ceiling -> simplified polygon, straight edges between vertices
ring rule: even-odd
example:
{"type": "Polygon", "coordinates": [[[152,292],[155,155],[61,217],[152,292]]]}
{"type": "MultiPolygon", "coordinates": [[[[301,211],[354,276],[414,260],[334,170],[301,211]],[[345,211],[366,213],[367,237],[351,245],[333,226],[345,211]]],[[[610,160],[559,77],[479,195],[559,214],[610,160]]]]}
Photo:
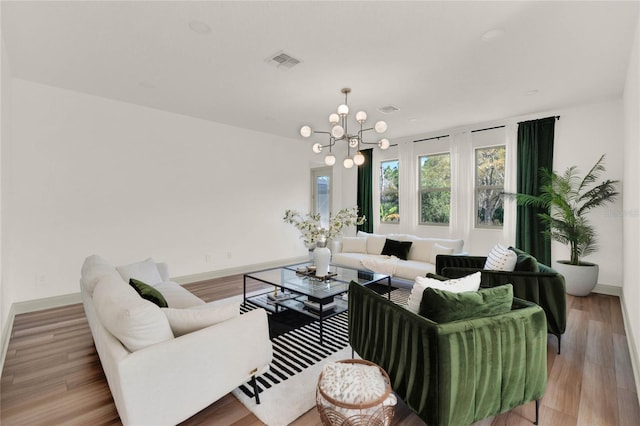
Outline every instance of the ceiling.
{"type": "Polygon", "coordinates": [[[329,130],[328,117],[344,99],[340,88],[350,87],[349,106],[353,112],[364,108],[371,121],[383,119],[389,123],[389,139],[622,96],[638,14],[638,2],[516,2],[448,2],[388,1],[376,2],[226,1],[222,2],[150,1],[18,2],[2,1],[2,33],[13,77],[277,135],[299,139],[299,128],[306,123],[320,130],[329,130]],[[272,66],[267,59],[282,51],[302,61],[293,68],[272,66]],[[503,35],[484,41],[483,34],[498,28],[503,35]],[[387,115],[376,110],[391,104],[400,110],[387,115]]]}

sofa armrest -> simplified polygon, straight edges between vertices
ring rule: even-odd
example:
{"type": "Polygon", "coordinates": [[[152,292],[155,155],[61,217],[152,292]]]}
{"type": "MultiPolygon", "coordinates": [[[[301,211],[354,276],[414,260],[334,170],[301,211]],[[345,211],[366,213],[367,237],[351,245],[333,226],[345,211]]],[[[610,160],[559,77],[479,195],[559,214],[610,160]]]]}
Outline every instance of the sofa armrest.
{"type": "MultiPolygon", "coordinates": [[[[266,311],[257,309],[234,318],[162,343],[157,344],[132,353],[118,364],[121,398],[125,406],[125,424],[177,424],[206,407],[255,375],[267,370],[272,358],[272,348],[269,335],[266,311]]],[[[118,410],[122,417],[121,406],[118,410]]]]}
{"type": "Polygon", "coordinates": [[[447,267],[460,267],[482,269],[486,261],[486,257],[480,256],[447,255],[436,255],[436,274],[443,275],[442,270],[447,267]]]}

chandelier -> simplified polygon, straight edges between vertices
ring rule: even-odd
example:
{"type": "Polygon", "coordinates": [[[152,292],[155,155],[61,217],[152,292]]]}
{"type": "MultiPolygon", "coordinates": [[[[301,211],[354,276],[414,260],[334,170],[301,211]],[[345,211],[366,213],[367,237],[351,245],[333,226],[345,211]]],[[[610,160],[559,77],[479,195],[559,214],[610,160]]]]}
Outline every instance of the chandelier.
{"type": "Polygon", "coordinates": [[[386,150],[390,145],[389,139],[382,138],[376,142],[365,142],[363,139],[363,133],[373,130],[380,135],[387,130],[387,124],[383,121],[377,121],[372,128],[364,128],[364,124],[367,119],[367,114],[363,110],[356,113],[355,117],[360,127],[357,133],[350,134],[348,130],[348,124],[347,119],[349,112],[349,108],[347,104],[347,97],[351,90],[350,88],[344,88],[341,90],[345,98],[344,103],[338,106],[337,113],[330,114],[329,118],[329,122],[332,127],[330,132],[313,130],[310,126],[306,125],[300,128],[300,133],[304,138],[308,138],[314,133],[329,134],[329,142],[326,146],[316,142],[311,149],[316,153],[321,153],[325,148],[329,148],[329,152],[325,157],[324,161],[326,165],[333,166],[336,161],[335,155],[332,153],[332,149],[337,142],[342,141],[347,142],[347,158],[344,159],[343,164],[345,168],[352,168],[354,164],[358,166],[364,164],[365,158],[360,150],[362,145],[378,145],[379,149],[386,150]],[[351,158],[351,150],[355,151],[355,155],[351,158]]]}

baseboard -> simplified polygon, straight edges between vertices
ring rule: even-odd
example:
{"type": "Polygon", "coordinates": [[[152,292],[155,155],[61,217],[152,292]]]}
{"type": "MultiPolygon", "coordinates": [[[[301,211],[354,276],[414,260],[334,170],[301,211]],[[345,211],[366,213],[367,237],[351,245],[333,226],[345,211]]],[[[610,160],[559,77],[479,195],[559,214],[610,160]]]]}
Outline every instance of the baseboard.
{"type": "Polygon", "coordinates": [[[12,305],[9,310],[9,311],[4,329],[2,331],[2,351],[0,354],[0,374],[3,370],[3,369],[7,351],[15,316],[12,305]]]}
{"type": "Polygon", "coordinates": [[[630,357],[636,386],[636,395],[640,396],[640,355],[637,351],[637,348],[633,333],[629,326],[630,322],[624,299],[624,292],[620,299],[623,318],[623,321],[628,347],[630,357]]]}
{"type": "Polygon", "coordinates": [[[283,260],[266,262],[262,263],[218,270],[183,276],[177,277],[172,277],[172,280],[182,285],[196,282],[203,281],[251,272],[266,269],[305,262],[309,260],[308,256],[293,258],[283,260]]]}
{"type": "Polygon", "coordinates": [[[622,287],[618,286],[603,284],[597,284],[594,289],[593,292],[601,294],[616,296],[621,297],[622,293],[622,287]]]}

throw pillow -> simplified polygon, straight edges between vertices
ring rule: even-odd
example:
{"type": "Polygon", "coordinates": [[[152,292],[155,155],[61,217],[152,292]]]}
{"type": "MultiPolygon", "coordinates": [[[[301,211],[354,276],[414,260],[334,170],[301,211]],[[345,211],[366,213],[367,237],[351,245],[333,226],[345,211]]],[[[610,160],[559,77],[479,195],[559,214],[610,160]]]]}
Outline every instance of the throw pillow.
{"type": "Polygon", "coordinates": [[[513,272],[517,261],[517,256],[515,252],[499,244],[493,247],[486,259],[484,267],[485,270],[508,271],[513,272]]]}
{"type": "Polygon", "coordinates": [[[167,308],[168,306],[167,301],[159,291],[153,287],[141,281],[134,278],[130,278],[129,283],[143,299],[149,300],[151,302],[162,308],[167,308]]]}
{"type": "Polygon", "coordinates": [[[478,272],[461,278],[443,281],[434,278],[422,277],[416,277],[412,290],[407,303],[407,309],[414,313],[418,314],[419,312],[424,290],[427,288],[434,288],[456,293],[463,292],[477,291],[479,289],[481,277],[481,272],[478,272]]]}
{"type": "Polygon", "coordinates": [[[408,256],[412,243],[411,241],[400,241],[389,239],[387,238],[381,253],[383,255],[395,256],[403,260],[407,260],[408,256]]]}
{"type": "Polygon", "coordinates": [[[509,249],[515,252],[517,256],[517,259],[514,271],[531,272],[539,272],[539,268],[538,264],[537,259],[526,252],[523,251],[514,247],[509,247],[509,249]]]}
{"type": "Polygon", "coordinates": [[[138,296],[134,289],[119,278],[106,277],[99,281],[94,290],[93,299],[96,313],[102,325],[131,352],[139,350],[151,345],[172,339],[174,337],[166,317],[158,306],[138,296]]]}
{"type": "Polygon", "coordinates": [[[342,237],[342,252],[347,253],[362,253],[367,254],[367,237],[342,237]]]}
{"type": "Polygon", "coordinates": [[[144,261],[116,267],[117,270],[120,274],[125,282],[129,282],[132,277],[153,286],[163,281],[156,264],[152,258],[149,258],[144,261]]]}
{"type": "Polygon", "coordinates": [[[382,235],[371,234],[371,235],[367,237],[367,253],[369,254],[380,255],[382,251],[386,241],[386,237],[382,235]]]}
{"type": "Polygon", "coordinates": [[[193,332],[227,320],[236,317],[240,315],[240,302],[233,302],[222,305],[211,305],[207,304],[187,309],[178,309],[168,308],[162,309],[168,320],[172,331],[176,337],[193,332]]]}
{"type": "Polygon", "coordinates": [[[453,252],[453,248],[447,247],[441,245],[437,243],[433,245],[431,252],[430,263],[435,264],[436,262],[436,256],[440,254],[445,255],[451,255],[453,252]]]}
{"type": "Polygon", "coordinates": [[[492,316],[510,312],[513,300],[513,288],[511,284],[484,289],[474,292],[454,293],[433,288],[425,288],[420,307],[420,315],[438,323],[443,323],[460,320],[492,316]]]}
{"type": "Polygon", "coordinates": [[[196,296],[188,290],[180,285],[172,281],[165,281],[153,287],[161,292],[170,307],[178,309],[189,308],[206,304],[203,300],[196,296]]]}

